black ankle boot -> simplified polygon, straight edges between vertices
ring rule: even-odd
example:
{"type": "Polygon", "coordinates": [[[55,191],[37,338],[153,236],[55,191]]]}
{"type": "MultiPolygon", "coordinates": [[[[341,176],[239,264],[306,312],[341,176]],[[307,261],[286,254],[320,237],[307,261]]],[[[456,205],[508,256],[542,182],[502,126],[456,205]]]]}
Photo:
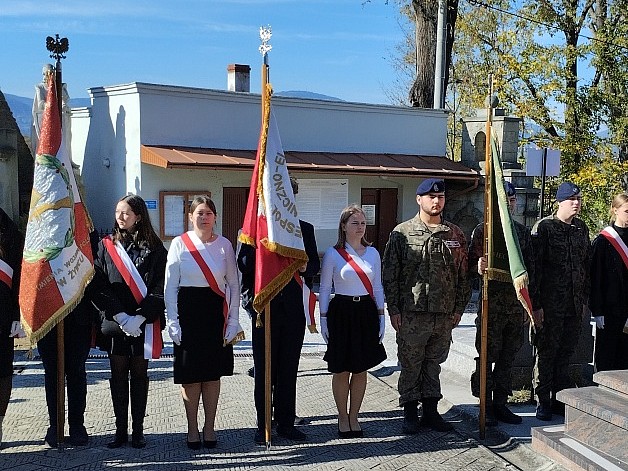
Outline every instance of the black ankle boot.
{"type": "Polygon", "coordinates": [[[408,434],[417,434],[420,430],[420,424],[418,416],[418,401],[410,401],[405,403],[404,404],[404,418],[402,428],[403,433],[408,434]]]}
{"type": "Polygon", "coordinates": [[[436,431],[443,432],[448,432],[453,430],[454,428],[452,424],[444,420],[437,411],[437,405],[440,398],[425,398],[422,400],[423,410],[423,415],[421,421],[421,425],[436,431]]]}
{"type": "Polygon", "coordinates": [[[114,437],[111,441],[107,443],[107,447],[110,449],[114,449],[119,448],[126,445],[128,441],[128,432],[116,431],[114,437]]]}

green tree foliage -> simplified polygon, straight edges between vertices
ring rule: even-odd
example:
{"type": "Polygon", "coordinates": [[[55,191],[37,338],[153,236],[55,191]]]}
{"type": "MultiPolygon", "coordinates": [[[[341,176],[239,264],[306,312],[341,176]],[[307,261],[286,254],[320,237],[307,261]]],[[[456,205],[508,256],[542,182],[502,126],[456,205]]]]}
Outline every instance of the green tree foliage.
{"type": "MultiPolygon", "coordinates": [[[[457,17],[450,69],[448,105],[459,115],[469,114],[482,107],[488,91],[487,79],[490,74],[501,105],[510,113],[523,118],[527,128],[524,134],[540,146],[550,146],[561,150],[561,178],[581,182],[585,192],[586,210],[585,218],[596,227],[605,219],[611,195],[621,190],[627,170],[620,162],[628,159],[628,20],[628,0],[461,0],[457,6],[457,17]],[[590,179],[590,170],[598,168],[605,178],[590,179]]],[[[408,12],[413,2],[404,1],[408,12]]]]}

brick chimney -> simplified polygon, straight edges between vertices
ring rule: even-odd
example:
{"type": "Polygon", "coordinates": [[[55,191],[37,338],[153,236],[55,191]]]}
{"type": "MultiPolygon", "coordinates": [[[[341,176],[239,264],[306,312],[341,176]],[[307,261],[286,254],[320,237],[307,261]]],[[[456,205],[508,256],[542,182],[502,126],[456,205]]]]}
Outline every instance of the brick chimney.
{"type": "Polygon", "coordinates": [[[229,64],[227,68],[228,74],[228,91],[242,92],[249,93],[250,91],[250,71],[251,69],[249,65],[237,64],[229,64]]]}

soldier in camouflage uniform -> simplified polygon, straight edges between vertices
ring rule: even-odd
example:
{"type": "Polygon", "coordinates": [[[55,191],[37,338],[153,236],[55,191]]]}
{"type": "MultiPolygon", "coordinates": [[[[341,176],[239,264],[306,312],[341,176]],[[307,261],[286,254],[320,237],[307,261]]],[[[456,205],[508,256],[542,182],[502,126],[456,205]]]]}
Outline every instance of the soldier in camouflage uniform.
{"type": "MultiPolygon", "coordinates": [[[[489,311],[487,338],[487,355],[486,414],[486,425],[497,425],[497,420],[512,424],[522,423],[521,417],[511,412],[506,405],[508,396],[512,394],[512,365],[516,354],[523,344],[523,325],[528,316],[517,296],[512,281],[507,282],[491,280],[488,287],[489,311]]],[[[480,223],[473,231],[469,251],[469,273],[475,276],[482,275],[487,267],[486,257],[482,255],[484,251],[484,224],[480,223]]],[[[530,231],[527,227],[513,220],[517,237],[529,278],[533,278],[533,255],[530,231]]],[[[480,397],[480,371],[479,358],[476,357],[476,368],[471,377],[471,388],[474,396],[480,397]]],[[[505,186],[509,209],[513,213],[516,203],[516,189],[509,181],[505,186]]],[[[481,324],[482,304],[479,303],[476,321],[476,349],[480,353],[481,343],[481,324]]]]}
{"type": "Polygon", "coordinates": [[[417,202],[420,208],[419,212],[414,218],[399,225],[392,231],[383,256],[383,284],[392,325],[397,333],[398,357],[402,368],[398,384],[400,397],[399,402],[404,408],[403,432],[411,434],[419,433],[419,424],[438,431],[450,431],[453,427],[440,416],[437,410],[438,401],[442,398],[440,383],[440,364],[446,360],[449,352],[452,330],[459,322],[470,295],[467,277],[467,253],[465,236],[459,227],[441,219],[445,201],[445,185],[442,179],[426,179],[417,187],[417,202]],[[422,403],[423,413],[420,423],[418,416],[418,401],[422,403]]]}
{"type": "Polygon", "coordinates": [[[531,295],[534,310],[533,314],[536,331],[534,342],[537,349],[536,363],[534,369],[534,384],[538,401],[536,417],[541,420],[551,420],[553,411],[561,414],[560,404],[555,400],[552,408],[552,394],[571,386],[568,371],[569,360],[576,348],[581,328],[583,316],[588,314],[590,246],[589,232],[584,222],[577,217],[581,208],[581,198],[579,186],[566,181],[559,186],[556,196],[559,206],[555,213],[537,222],[532,231],[532,236],[536,262],[536,274],[531,295]]]}

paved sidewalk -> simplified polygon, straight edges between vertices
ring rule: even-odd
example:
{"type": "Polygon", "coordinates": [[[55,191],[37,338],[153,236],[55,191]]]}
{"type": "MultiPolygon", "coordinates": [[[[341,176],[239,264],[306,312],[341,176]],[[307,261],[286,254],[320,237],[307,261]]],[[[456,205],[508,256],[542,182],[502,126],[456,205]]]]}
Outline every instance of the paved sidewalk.
{"type": "MultiPolygon", "coordinates": [[[[250,343],[247,339],[236,347],[235,376],[223,379],[217,418],[218,447],[214,450],[190,451],[185,444],[186,419],[178,387],[172,381],[171,343],[166,346],[164,359],[151,361],[149,375],[151,379],[145,430],[148,445],[143,451],[127,447],[116,450],[107,450],[106,445],[114,430],[114,417],[109,391],[109,365],[105,355],[88,359],[88,404],[85,421],[91,439],[88,446],[60,450],[47,448],[43,443],[47,420],[41,361],[17,361],[16,365],[24,369],[14,377],[14,389],[4,425],[4,446],[0,454],[0,470],[90,469],[173,470],[204,469],[286,469],[296,467],[325,470],[455,470],[460,469],[481,471],[508,469],[540,470],[561,469],[550,461],[532,453],[523,440],[510,440],[499,430],[491,430],[483,443],[477,439],[477,421],[473,417],[476,400],[463,392],[469,386],[464,377],[445,369],[443,373],[443,390],[445,397],[439,406],[447,418],[455,422],[456,432],[438,433],[427,430],[415,436],[405,436],[400,433],[402,412],[398,407],[395,334],[389,326],[385,340],[389,360],[371,371],[361,416],[365,436],[361,439],[342,440],[337,437],[337,423],[331,389],[331,378],[321,357],[325,347],[320,335],[307,333],[299,370],[297,413],[306,419],[306,424],[300,427],[309,437],[306,443],[296,445],[274,435],[271,450],[254,444],[255,416],[253,401],[253,380],[246,373],[252,362],[250,343]]],[[[243,326],[249,338],[250,322],[243,314],[243,326]]],[[[524,419],[529,437],[529,425],[538,425],[524,419]]]]}

